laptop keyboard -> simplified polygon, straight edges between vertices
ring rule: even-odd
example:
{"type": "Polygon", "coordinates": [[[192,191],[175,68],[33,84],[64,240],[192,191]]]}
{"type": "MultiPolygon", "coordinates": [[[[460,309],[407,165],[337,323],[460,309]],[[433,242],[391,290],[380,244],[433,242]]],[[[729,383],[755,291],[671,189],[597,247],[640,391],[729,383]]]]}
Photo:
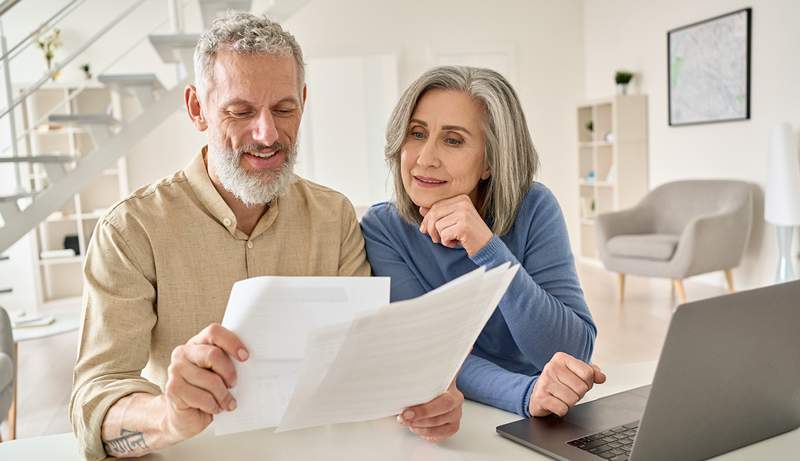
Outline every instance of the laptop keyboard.
{"type": "Polygon", "coordinates": [[[639,421],[631,423],[615,427],[602,432],[590,435],[568,442],[568,444],[589,452],[603,459],[614,461],[628,461],[639,425],[639,421]]]}

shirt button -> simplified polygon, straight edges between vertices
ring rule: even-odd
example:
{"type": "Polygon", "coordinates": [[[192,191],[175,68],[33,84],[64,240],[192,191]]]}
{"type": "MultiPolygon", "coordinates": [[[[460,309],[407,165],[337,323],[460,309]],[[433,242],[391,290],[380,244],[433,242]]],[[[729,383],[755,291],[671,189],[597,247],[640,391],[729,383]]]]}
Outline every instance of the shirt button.
{"type": "Polygon", "coordinates": [[[231,219],[225,218],[223,219],[223,223],[226,227],[231,225],[232,223],[231,219]]]}
{"type": "Polygon", "coordinates": [[[253,247],[253,243],[250,241],[247,242],[247,247],[250,249],[254,248],[253,247]]]}

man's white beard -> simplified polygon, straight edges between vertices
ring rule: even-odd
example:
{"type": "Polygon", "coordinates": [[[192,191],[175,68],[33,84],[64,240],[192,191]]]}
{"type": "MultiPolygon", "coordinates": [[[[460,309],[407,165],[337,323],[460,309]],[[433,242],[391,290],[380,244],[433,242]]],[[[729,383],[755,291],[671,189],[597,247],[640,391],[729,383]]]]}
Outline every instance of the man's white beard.
{"type": "Polygon", "coordinates": [[[274,144],[268,147],[277,147],[286,155],[284,163],[277,172],[267,169],[257,172],[249,172],[240,166],[241,157],[246,152],[254,152],[269,146],[259,144],[247,145],[234,150],[230,150],[210,140],[208,161],[223,187],[248,207],[269,203],[285,191],[292,179],[297,153],[296,145],[287,146],[274,144]]]}

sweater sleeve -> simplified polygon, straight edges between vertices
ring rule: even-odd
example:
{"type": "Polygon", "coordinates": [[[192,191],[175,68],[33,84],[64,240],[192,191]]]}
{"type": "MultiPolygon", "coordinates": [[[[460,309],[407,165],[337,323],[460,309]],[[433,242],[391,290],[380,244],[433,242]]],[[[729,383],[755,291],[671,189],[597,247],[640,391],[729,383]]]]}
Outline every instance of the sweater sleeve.
{"type": "Polygon", "coordinates": [[[425,294],[427,291],[396,248],[397,243],[393,241],[383,222],[377,217],[374,211],[370,210],[362,219],[361,226],[368,260],[374,276],[390,276],[390,298],[392,302],[414,298],[425,294]]]}
{"type": "Polygon", "coordinates": [[[519,349],[536,368],[542,370],[556,352],[564,352],[586,362],[590,360],[596,335],[596,328],[583,295],[579,282],[562,213],[554,197],[548,190],[542,199],[520,214],[519,220],[530,220],[523,261],[519,261],[500,238],[496,236],[481,250],[472,257],[474,263],[492,268],[506,262],[523,264],[498,306],[519,349]]]}
{"type": "Polygon", "coordinates": [[[457,386],[466,398],[527,417],[530,417],[529,407],[531,391],[538,375],[530,376],[507,370],[487,359],[471,353],[464,362],[457,378],[457,386]]]}
{"type": "MultiPolygon", "coordinates": [[[[464,394],[466,398],[525,416],[530,416],[528,409],[530,393],[535,377],[511,372],[488,360],[471,353],[465,361],[457,377],[457,386],[464,394]]],[[[362,219],[362,226],[368,258],[375,276],[389,276],[391,280],[391,301],[410,299],[422,295],[427,291],[396,248],[397,242],[393,242],[383,223],[370,213],[362,219]]]]}

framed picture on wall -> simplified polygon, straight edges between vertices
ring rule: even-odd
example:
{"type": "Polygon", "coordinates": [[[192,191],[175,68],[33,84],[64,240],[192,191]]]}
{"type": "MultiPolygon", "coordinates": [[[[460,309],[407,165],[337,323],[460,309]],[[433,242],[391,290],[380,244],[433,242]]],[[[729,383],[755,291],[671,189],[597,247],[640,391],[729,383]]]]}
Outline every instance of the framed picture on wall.
{"type": "Polygon", "coordinates": [[[670,126],[678,126],[750,119],[751,14],[751,7],[740,10],[674,29],[667,32],[668,58],[668,118],[670,126]]]}

